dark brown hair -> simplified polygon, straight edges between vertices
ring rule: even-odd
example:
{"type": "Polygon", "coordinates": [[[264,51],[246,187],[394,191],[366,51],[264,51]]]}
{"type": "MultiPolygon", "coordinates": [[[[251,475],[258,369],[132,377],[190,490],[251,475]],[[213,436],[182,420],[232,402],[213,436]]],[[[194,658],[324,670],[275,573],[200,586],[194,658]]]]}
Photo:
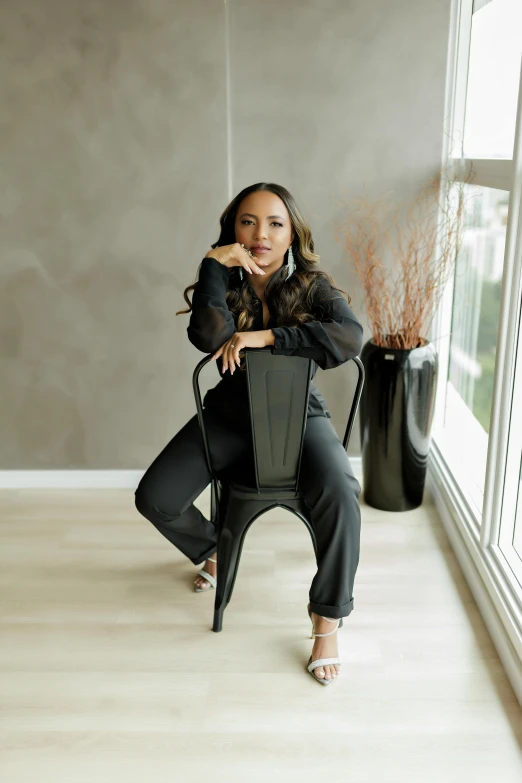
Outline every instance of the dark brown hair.
{"type": "MultiPolygon", "coordinates": [[[[318,268],[320,256],[314,253],[314,245],[310,229],[303,217],[294,199],[287,189],[277,184],[261,182],[250,186],[242,190],[229,204],[220,217],[221,232],[218,241],[210,246],[214,248],[235,243],[235,219],[241,203],[249,194],[259,191],[269,191],[279,196],[287,208],[295,235],[292,245],[292,250],[295,266],[295,270],[287,283],[288,268],[285,260],[282,267],[268,281],[265,291],[270,312],[278,326],[288,326],[299,325],[315,318],[312,312],[313,302],[331,300],[331,287],[345,295],[349,304],[351,300],[347,292],[337,286],[329,274],[318,268]]],[[[229,289],[226,294],[227,304],[236,317],[237,331],[248,331],[253,323],[259,303],[252,295],[252,290],[245,275],[242,281],[239,272],[240,267],[232,267],[229,271],[229,289]]],[[[175,315],[190,313],[193,306],[187,294],[196,287],[193,283],[184,290],[184,298],[190,308],[178,311],[175,315]]]]}

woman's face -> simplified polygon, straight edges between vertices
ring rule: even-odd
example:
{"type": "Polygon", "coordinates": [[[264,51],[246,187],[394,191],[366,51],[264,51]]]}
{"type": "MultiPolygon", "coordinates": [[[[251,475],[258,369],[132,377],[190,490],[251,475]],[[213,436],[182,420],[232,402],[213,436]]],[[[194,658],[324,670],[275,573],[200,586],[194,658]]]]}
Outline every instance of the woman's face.
{"type": "Polygon", "coordinates": [[[283,266],[284,255],[290,246],[294,237],[293,229],[288,211],[283,201],[275,194],[268,191],[258,191],[248,195],[240,204],[235,221],[235,233],[236,241],[242,244],[253,253],[269,265],[261,267],[266,271],[267,277],[283,266]],[[261,245],[269,249],[265,252],[260,252],[255,245],[261,245]]]}

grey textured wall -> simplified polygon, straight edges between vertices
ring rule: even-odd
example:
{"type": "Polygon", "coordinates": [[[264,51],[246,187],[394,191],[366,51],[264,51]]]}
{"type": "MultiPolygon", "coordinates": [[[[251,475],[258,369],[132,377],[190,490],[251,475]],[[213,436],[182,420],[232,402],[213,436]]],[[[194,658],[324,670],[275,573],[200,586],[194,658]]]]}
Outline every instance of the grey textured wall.
{"type": "MultiPolygon", "coordinates": [[[[353,305],[364,323],[357,286],[330,224],[341,216],[336,199],[394,189],[401,200],[439,166],[442,141],[443,97],[450,0],[396,0],[228,0],[151,0],[0,0],[0,171],[0,365],[1,469],[145,468],[194,411],[190,374],[201,355],[186,339],[187,317],[173,314],[184,305],[182,293],[218,232],[218,217],[230,198],[246,185],[262,180],[280,182],[293,193],[310,223],[323,266],[353,295],[353,305]],[[231,82],[226,77],[227,42],[231,82]]],[[[341,433],[352,385],[348,366],[316,377],[341,433]]],[[[354,431],[350,452],[359,453],[358,430],[354,431]]]]}

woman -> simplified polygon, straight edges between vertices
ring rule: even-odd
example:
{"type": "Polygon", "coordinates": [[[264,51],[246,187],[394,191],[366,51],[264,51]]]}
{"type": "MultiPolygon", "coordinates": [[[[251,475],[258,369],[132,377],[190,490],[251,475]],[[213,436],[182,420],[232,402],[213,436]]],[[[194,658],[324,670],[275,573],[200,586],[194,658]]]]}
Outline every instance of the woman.
{"type": "MultiPolygon", "coordinates": [[[[338,366],[361,352],[362,327],[331,277],[319,268],[311,233],[289,191],[272,183],[258,183],[240,191],[221,215],[221,235],[200,264],[198,283],[185,288],[184,297],[189,306],[190,320],[187,331],[190,340],[201,352],[212,353],[222,378],[204,397],[204,410],[213,466],[220,479],[246,480],[252,468],[246,373],[242,371],[240,353],[243,348],[273,346],[273,353],[307,357],[324,370],[338,366]],[[192,303],[186,293],[193,289],[192,303]]],[[[359,559],[360,537],[359,487],[345,451],[333,427],[324,400],[312,383],[298,484],[309,510],[317,539],[318,567],[310,588],[309,613],[315,639],[307,670],[322,684],[327,684],[340,673],[336,633],[340,618],[347,617],[353,609],[353,584],[359,559]]],[[[206,561],[195,582],[197,592],[215,588],[217,539],[215,527],[192,503],[211,482],[196,414],[171,440],[146,471],[135,493],[137,509],[196,565],[206,561]]]]}

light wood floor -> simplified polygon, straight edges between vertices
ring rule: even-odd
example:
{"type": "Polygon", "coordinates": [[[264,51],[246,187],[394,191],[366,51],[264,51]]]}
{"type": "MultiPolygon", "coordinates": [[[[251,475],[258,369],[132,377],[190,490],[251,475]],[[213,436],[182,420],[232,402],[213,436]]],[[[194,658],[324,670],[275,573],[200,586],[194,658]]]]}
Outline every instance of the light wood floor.
{"type": "Polygon", "coordinates": [[[311,540],[304,524],[286,512],[270,512],[253,525],[246,541],[233,598],[226,611],[222,633],[210,631],[214,595],[191,592],[196,568],[135,511],[133,490],[5,490],[0,492],[1,578],[0,702],[1,716],[0,778],[6,783],[106,781],[132,783],[234,781],[333,781],[418,783],[519,783],[522,779],[522,712],[432,505],[407,513],[384,513],[363,505],[361,556],[354,589],[355,607],[339,635],[343,674],[327,688],[315,682],[304,669],[313,644],[306,609],[309,586],[315,571],[311,540]]]}

